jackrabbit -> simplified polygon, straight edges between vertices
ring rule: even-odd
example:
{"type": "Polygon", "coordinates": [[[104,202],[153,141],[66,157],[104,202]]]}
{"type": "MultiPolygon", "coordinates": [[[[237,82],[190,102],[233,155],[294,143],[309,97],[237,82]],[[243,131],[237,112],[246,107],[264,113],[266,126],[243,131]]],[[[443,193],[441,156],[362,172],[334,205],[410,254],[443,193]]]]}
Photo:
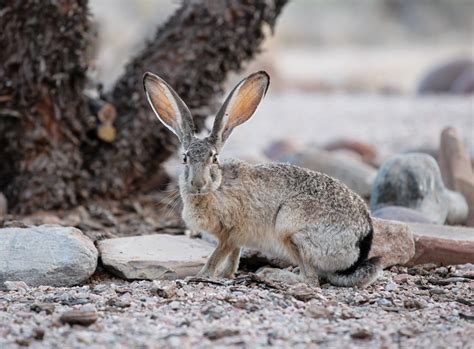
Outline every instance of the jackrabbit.
{"type": "Polygon", "coordinates": [[[233,129],[250,118],[263,98],[269,85],[269,77],[266,72],[260,71],[249,76],[236,85],[217,114],[210,135],[202,140],[194,136],[194,126],[190,111],[174,90],[162,79],[151,73],[144,74],[144,87],[147,98],[159,120],[179,138],[184,150],[183,156],[184,170],[179,181],[180,192],[184,205],[182,216],[189,228],[212,233],[220,242],[198,275],[206,277],[232,277],[239,267],[240,247],[244,246],[291,260],[299,266],[302,279],[311,284],[317,285],[320,277],[337,286],[366,286],[376,279],[380,270],[378,257],[368,258],[373,236],[373,227],[367,206],[361,198],[337,180],[323,174],[287,164],[272,164],[252,165],[236,160],[220,162],[218,156],[233,129]]]}

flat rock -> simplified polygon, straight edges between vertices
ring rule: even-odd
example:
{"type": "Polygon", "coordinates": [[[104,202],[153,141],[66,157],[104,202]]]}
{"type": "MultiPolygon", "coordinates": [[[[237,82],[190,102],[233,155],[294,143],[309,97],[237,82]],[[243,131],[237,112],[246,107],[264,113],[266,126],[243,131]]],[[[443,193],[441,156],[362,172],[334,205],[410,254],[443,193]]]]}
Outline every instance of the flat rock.
{"type": "Polygon", "coordinates": [[[291,164],[306,168],[326,174],[339,180],[345,184],[351,189],[363,197],[369,197],[371,192],[373,183],[377,173],[375,169],[361,161],[355,159],[351,157],[326,151],[315,149],[307,149],[286,159],[291,164]]]}
{"type": "Polygon", "coordinates": [[[447,128],[442,131],[440,139],[440,146],[438,160],[442,176],[447,188],[462,193],[467,202],[469,209],[466,225],[470,226],[474,226],[474,175],[469,154],[468,154],[460,137],[454,128],[447,128]]]}
{"type": "Polygon", "coordinates": [[[467,219],[468,209],[467,202],[461,194],[447,189],[442,180],[440,170],[433,156],[421,153],[408,153],[398,155],[385,162],[380,169],[375,179],[370,202],[370,207],[373,212],[387,206],[400,206],[409,208],[417,211],[431,221],[440,224],[447,222],[451,224],[458,224],[463,222],[467,219]]]}
{"type": "Polygon", "coordinates": [[[375,218],[372,218],[374,230],[374,234],[372,246],[369,257],[376,256],[382,257],[382,266],[385,268],[395,265],[403,265],[413,258],[415,254],[415,245],[413,236],[406,224],[399,222],[375,218]]]}
{"type": "Polygon", "coordinates": [[[385,206],[387,207],[382,207],[372,212],[372,216],[375,217],[387,220],[391,220],[403,222],[428,223],[434,223],[431,221],[421,213],[415,210],[409,208],[398,206],[385,206]]]}
{"type": "Polygon", "coordinates": [[[100,252],[101,260],[105,267],[113,273],[125,279],[172,279],[183,278],[187,276],[194,276],[202,267],[214,248],[212,244],[200,239],[193,239],[183,236],[176,236],[161,234],[137,236],[103,240],[98,242],[98,248],[100,252]]]}
{"type": "Polygon", "coordinates": [[[416,253],[407,264],[410,266],[418,264],[433,263],[437,265],[453,265],[470,263],[474,263],[474,229],[469,228],[411,223],[407,224],[414,237],[416,253]]]}
{"type": "Polygon", "coordinates": [[[0,229],[0,287],[7,281],[23,281],[29,286],[73,286],[85,281],[94,273],[97,265],[98,253],[93,243],[77,228],[48,225],[42,225],[25,228],[6,228],[0,229]]]}

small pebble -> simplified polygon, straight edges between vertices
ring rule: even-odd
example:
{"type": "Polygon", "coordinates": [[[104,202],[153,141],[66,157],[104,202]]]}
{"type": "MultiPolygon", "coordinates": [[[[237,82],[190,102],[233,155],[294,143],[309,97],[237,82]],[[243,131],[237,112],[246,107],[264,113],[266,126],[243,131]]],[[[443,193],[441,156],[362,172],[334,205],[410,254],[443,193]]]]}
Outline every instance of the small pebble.
{"type": "Polygon", "coordinates": [[[215,329],[207,331],[203,335],[211,340],[217,340],[226,337],[238,335],[240,333],[239,330],[227,329],[215,329]]]}
{"type": "Polygon", "coordinates": [[[367,340],[368,339],[372,338],[373,334],[369,329],[363,328],[364,329],[359,329],[351,333],[351,337],[355,339],[367,340]]]}
{"type": "Polygon", "coordinates": [[[385,288],[386,291],[393,291],[397,289],[398,287],[399,286],[395,283],[391,282],[387,284],[385,288]]]}
{"type": "Polygon", "coordinates": [[[84,306],[80,309],[71,310],[66,312],[61,315],[60,320],[61,322],[66,323],[73,325],[77,324],[79,325],[88,326],[92,324],[97,321],[98,317],[98,313],[93,305],[84,306]]]}
{"type": "Polygon", "coordinates": [[[377,304],[380,306],[383,306],[388,307],[393,305],[393,303],[391,301],[384,298],[377,300],[377,304]]]}
{"type": "Polygon", "coordinates": [[[404,284],[408,282],[409,279],[410,281],[411,275],[404,273],[402,274],[396,274],[393,278],[394,281],[399,284],[404,284]]]}
{"type": "Polygon", "coordinates": [[[178,310],[180,307],[180,305],[181,303],[177,301],[171,301],[173,302],[169,303],[169,307],[174,310],[178,310]]]}

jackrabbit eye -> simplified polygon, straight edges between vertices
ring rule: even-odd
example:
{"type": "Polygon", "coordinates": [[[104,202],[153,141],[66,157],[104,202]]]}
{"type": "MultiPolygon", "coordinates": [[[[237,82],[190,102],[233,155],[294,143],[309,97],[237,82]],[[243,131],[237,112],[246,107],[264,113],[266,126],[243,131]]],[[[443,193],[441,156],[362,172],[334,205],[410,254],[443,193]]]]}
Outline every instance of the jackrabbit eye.
{"type": "Polygon", "coordinates": [[[214,164],[218,163],[218,154],[213,154],[212,157],[212,163],[216,163],[214,164]]]}
{"type": "Polygon", "coordinates": [[[182,163],[185,164],[187,163],[187,155],[185,154],[183,154],[182,159],[182,163]]]}

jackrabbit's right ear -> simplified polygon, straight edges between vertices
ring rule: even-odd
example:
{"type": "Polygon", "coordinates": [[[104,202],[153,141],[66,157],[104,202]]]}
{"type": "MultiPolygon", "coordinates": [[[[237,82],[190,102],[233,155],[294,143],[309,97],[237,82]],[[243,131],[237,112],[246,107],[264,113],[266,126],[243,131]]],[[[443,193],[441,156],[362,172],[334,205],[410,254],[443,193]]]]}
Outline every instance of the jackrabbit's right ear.
{"type": "Polygon", "coordinates": [[[189,110],[185,104],[174,90],[161,78],[149,72],[144,74],[143,82],[146,95],[149,103],[160,121],[169,129],[178,136],[179,139],[185,149],[188,147],[194,135],[194,124],[189,110]]]}
{"type": "Polygon", "coordinates": [[[248,120],[254,113],[265,94],[268,88],[270,79],[268,74],[263,71],[259,71],[242,80],[232,91],[217,114],[212,131],[208,139],[215,144],[217,148],[221,148],[223,144],[227,139],[234,128],[248,120]]]}

